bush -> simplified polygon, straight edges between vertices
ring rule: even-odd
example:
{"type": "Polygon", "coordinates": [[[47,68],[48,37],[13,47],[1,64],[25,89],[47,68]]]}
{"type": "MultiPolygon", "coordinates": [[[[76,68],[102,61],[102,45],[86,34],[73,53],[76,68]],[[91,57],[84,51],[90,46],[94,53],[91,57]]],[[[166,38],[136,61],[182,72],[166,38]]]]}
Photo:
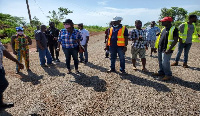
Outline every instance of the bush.
{"type": "Polygon", "coordinates": [[[11,38],[5,37],[4,39],[0,39],[0,40],[2,44],[6,44],[11,42],[11,38]]]}
{"type": "Polygon", "coordinates": [[[5,28],[4,31],[4,35],[7,35],[7,37],[11,37],[12,35],[16,33],[16,32],[15,28],[5,28]]]}

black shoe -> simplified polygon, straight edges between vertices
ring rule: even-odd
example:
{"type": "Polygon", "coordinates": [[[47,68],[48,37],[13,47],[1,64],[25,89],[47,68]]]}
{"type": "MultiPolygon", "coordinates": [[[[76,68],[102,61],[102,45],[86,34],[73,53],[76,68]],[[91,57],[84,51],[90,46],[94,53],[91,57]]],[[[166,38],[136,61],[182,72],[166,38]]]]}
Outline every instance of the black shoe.
{"type": "Polygon", "coordinates": [[[85,61],[84,64],[87,64],[87,61],[85,61]]]}
{"type": "Polygon", "coordinates": [[[58,59],[54,60],[57,62],[60,62],[60,60],[58,59]]]}
{"type": "Polygon", "coordinates": [[[85,62],[81,60],[81,61],[78,62],[83,63],[85,62]]]}
{"type": "Polygon", "coordinates": [[[55,61],[55,58],[52,58],[52,61],[55,61]]]}
{"type": "Polygon", "coordinates": [[[4,109],[14,107],[14,103],[4,103],[0,104],[0,109],[4,109]]]}
{"type": "Polygon", "coordinates": [[[107,71],[107,73],[116,72],[116,70],[112,69],[111,69],[107,71]]]}
{"type": "Polygon", "coordinates": [[[125,72],[126,71],[121,71],[121,74],[125,75],[129,74],[125,72]]]}

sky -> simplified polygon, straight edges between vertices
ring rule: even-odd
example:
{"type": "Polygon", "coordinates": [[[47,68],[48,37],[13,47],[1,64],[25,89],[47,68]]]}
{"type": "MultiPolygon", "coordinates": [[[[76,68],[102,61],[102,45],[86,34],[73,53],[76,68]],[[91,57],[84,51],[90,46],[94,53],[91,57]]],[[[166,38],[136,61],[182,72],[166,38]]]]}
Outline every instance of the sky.
{"type": "MultiPolygon", "coordinates": [[[[35,15],[43,24],[48,25],[49,19],[46,17],[50,15],[48,12],[53,10],[58,11],[59,6],[60,7],[67,8],[73,12],[66,16],[66,19],[72,19],[75,24],[82,23],[85,25],[89,25],[108,26],[108,24],[112,19],[113,17],[118,16],[122,17],[123,18],[122,23],[124,25],[134,25],[134,21],[137,20],[141,20],[144,24],[148,22],[149,21],[157,21],[159,20],[159,16],[162,8],[166,8],[177,7],[183,8],[189,12],[192,12],[196,10],[200,10],[200,0],[164,0],[166,1],[160,0],[28,0],[32,19],[35,15]]],[[[27,12],[26,0],[0,0],[0,13],[9,14],[13,16],[24,17],[26,20],[26,22],[29,22],[28,11],[27,12]]]]}

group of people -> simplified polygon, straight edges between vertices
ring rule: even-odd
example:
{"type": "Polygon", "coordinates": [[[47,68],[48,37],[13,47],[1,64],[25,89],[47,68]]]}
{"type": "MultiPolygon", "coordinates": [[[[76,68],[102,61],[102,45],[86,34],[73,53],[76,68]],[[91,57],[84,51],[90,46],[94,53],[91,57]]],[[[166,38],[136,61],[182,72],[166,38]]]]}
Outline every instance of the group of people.
{"type": "MultiPolygon", "coordinates": [[[[177,66],[182,52],[184,48],[184,60],[183,67],[185,68],[189,67],[187,64],[188,59],[188,55],[192,42],[200,42],[195,25],[197,19],[196,15],[189,15],[189,21],[184,23],[179,26],[179,29],[172,25],[173,19],[170,17],[165,17],[162,19],[160,21],[164,27],[161,31],[158,27],[155,26],[155,21],[152,21],[150,26],[145,29],[142,29],[142,23],[139,19],[135,21],[135,26],[136,28],[129,32],[127,28],[121,24],[122,17],[114,17],[105,33],[106,34],[105,38],[106,48],[105,46],[106,54],[106,58],[108,58],[110,53],[110,62],[111,60],[110,70],[106,71],[109,73],[116,72],[115,65],[116,59],[118,54],[120,61],[120,70],[122,74],[127,74],[125,70],[125,53],[127,50],[128,41],[132,41],[131,46],[132,62],[133,66],[133,70],[137,70],[136,64],[136,60],[138,53],[141,60],[143,66],[142,71],[147,72],[146,65],[146,60],[145,55],[147,50],[150,45],[151,49],[151,57],[153,52],[155,53],[158,52],[159,69],[158,73],[152,74],[155,76],[162,76],[161,80],[168,80],[171,78],[172,74],[170,67],[170,62],[171,56],[175,48],[176,44],[179,40],[178,51],[175,62],[171,66],[177,66]]],[[[68,74],[72,73],[70,65],[71,57],[73,58],[75,67],[75,72],[79,73],[78,67],[79,61],[86,64],[88,61],[88,54],[87,49],[89,38],[89,32],[84,28],[82,23],[78,24],[79,30],[74,28],[74,22],[70,19],[66,19],[63,23],[64,29],[59,30],[55,28],[54,22],[49,22],[49,29],[44,25],[38,26],[35,32],[35,39],[37,43],[37,50],[39,53],[40,65],[42,67],[55,66],[51,61],[60,62],[59,57],[60,46],[61,46],[65,56],[66,60],[66,66],[68,70],[68,74]],[[82,48],[84,52],[79,52],[82,48]],[[78,60],[78,53],[79,55],[80,60],[78,60]]],[[[16,73],[20,73],[18,72],[25,67],[22,63],[22,57],[24,58],[27,71],[31,71],[29,64],[29,48],[28,46],[32,44],[32,40],[27,36],[25,35],[22,27],[16,27],[17,34],[11,37],[11,42],[13,53],[17,57],[15,58],[6,50],[4,46],[0,43],[0,108],[6,108],[15,106],[13,103],[3,103],[3,93],[8,86],[8,82],[5,77],[5,71],[2,64],[3,56],[4,56],[13,61],[16,62],[16,73]]]]}
{"type": "Polygon", "coordinates": [[[173,19],[170,17],[165,17],[159,21],[165,27],[161,30],[155,26],[155,21],[152,21],[150,26],[145,29],[142,29],[142,23],[139,19],[135,21],[135,29],[134,29],[128,33],[128,29],[124,26],[121,25],[122,17],[114,17],[110,23],[110,27],[105,31],[105,38],[106,48],[105,46],[106,54],[107,59],[110,52],[110,59],[111,61],[110,70],[108,70],[108,73],[112,72],[116,72],[115,67],[115,62],[118,54],[120,61],[120,70],[122,74],[126,74],[125,69],[125,53],[127,50],[128,41],[132,41],[131,46],[132,62],[133,66],[133,70],[137,70],[136,65],[136,59],[138,54],[141,59],[142,65],[143,66],[142,71],[147,72],[149,71],[145,68],[146,62],[146,57],[145,59],[146,50],[148,50],[148,46],[152,47],[151,48],[151,57],[153,52],[156,53],[158,48],[158,57],[159,69],[158,73],[153,73],[152,76],[161,76],[161,80],[165,81],[170,79],[172,75],[172,72],[170,68],[170,60],[173,52],[178,41],[179,41],[178,48],[178,52],[175,61],[171,66],[177,66],[180,59],[181,54],[184,48],[184,60],[183,67],[188,68],[187,62],[188,60],[188,55],[192,42],[200,42],[199,38],[200,36],[197,32],[195,24],[197,20],[197,15],[190,15],[188,21],[180,25],[179,29],[172,25],[173,19]]]}

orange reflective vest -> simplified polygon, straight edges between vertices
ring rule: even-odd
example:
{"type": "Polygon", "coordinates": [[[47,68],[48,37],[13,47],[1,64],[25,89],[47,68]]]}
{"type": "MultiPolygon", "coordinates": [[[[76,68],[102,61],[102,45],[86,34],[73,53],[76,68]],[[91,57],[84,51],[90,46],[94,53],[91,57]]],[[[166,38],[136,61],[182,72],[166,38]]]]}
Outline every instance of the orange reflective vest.
{"type": "MultiPolygon", "coordinates": [[[[125,40],[124,36],[125,26],[121,26],[123,27],[120,29],[119,29],[117,37],[117,46],[125,46],[125,40]]],[[[109,32],[108,45],[109,47],[111,44],[111,40],[113,29],[113,27],[111,27],[109,32]]]]}

